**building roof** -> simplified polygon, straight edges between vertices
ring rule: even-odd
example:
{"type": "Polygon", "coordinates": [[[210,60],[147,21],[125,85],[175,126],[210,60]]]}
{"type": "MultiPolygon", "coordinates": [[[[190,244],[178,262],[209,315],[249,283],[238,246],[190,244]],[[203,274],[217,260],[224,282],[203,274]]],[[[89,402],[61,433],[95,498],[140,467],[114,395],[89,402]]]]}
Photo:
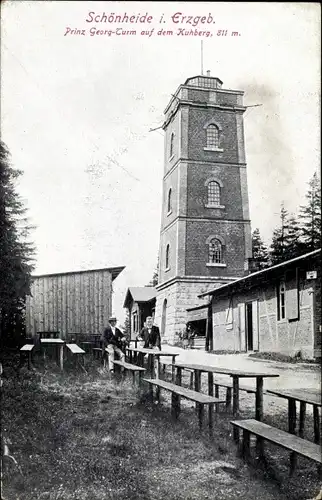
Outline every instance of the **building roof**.
{"type": "Polygon", "coordinates": [[[154,287],[147,286],[145,287],[129,287],[126,294],[123,307],[128,307],[129,302],[131,299],[135,302],[149,302],[156,298],[156,288],[154,287]]]}
{"type": "Polygon", "coordinates": [[[218,294],[235,288],[238,286],[245,286],[249,285],[258,278],[260,279],[263,278],[264,280],[267,275],[277,272],[284,268],[293,266],[299,263],[312,257],[317,257],[321,252],[321,248],[303,255],[278,264],[265,269],[261,270],[238,279],[230,283],[225,284],[218,287],[202,294],[198,295],[199,298],[209,295],[213,296],[218,294]]]}
{"type": "Polygon", "coordinates": [[[73,271],[58,273],[47,274],[37,275],[32,275],[32,279],[48,277],[64,276],[78,274],[83,274],[96,272],[100,272],[109,271],[112,275],[112,280],[114,280],[125,268],[125,266],[122,266],[118,267],[102,268],[98,269],[84,270],[73,271]]]}

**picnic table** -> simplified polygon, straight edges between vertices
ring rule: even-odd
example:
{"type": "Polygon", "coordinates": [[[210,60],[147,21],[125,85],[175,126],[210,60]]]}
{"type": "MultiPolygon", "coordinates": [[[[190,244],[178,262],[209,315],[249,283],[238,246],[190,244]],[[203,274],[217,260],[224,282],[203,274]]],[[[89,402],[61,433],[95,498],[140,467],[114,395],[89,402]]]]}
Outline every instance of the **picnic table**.
{"type": "Polygon", "coordinates": [[[140,348],[127,347],[127,350],[130,354],[130,362],[132,362],[132,353],[141,354],[148,354],[148,366],[151,372],[153,378],[160,378],[160,357],[172,357],[172,377],[174,377],[174,368],[175,358],[181,353],[169,352],[156,349],[140,348]],[[155,359],[156,361],[156,369],[155,366],[155,359]]]}
{"type": "Polygon", "coordinates": [[[255,415],[256,420],[262,421],[263,417],[263,379],[266,378],[278,377],[280,375],[264,372],[254,372],[247,370],[238,370],[231,368],[224,368],[216,366],[191,364],[192,363],[181,363],[174,365],[176,369],[188,369],[194,371],[195,389],[196,391],[200,391],[201,379],[201,373],[203,372],[208,373],[208,394],[213,396],[213,373],[228,375],[233,379],[233,412],[234,416],[238,416],[239,412],[239,382],[240,378],[256,378],[256,392],[255,415]]]}
{"type": "Polygon", "coordinates": [[[310,404],[313,405],[314,433],[314,439],[316,444],[319,444],[320,440],[320,433],[319,412],[318,408],[322,406],[321,398],[321,394],[318,390],[302,388],[296,389],[293,388],[289,389],[271,389],[266,392],[288,400],[288,425],[290,433],[295,434],[296,430],[296,422],[297,418],[296,413],[296,402],[300,402],[299,437],[304,437],[304,431],[306,408],[306,404],[310,404]]]}
{"type": "Polygon", "coordinates": [[[40,340],[41,344],[45,346],[46,345],[56,346],[57,348],[57,362],[59,357],[59,363],[62,371],[63,369],[63,350],[65,343],[65,341],[59,338],[41,338],[40,340]],[[59,349],[59,356],[58,355],[58,347],[59,349]]]}

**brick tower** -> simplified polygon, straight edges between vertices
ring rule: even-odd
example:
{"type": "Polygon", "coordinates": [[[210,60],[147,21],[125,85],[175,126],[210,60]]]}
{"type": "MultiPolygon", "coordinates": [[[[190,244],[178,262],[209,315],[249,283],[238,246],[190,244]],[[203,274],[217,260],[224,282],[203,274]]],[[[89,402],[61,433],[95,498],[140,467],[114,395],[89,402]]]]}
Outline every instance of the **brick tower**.
{"type": "Polygon", "coordinates": [[[203,304],[197,295],[248,273],[248,260],[251,256],[251,238],[244,139],[243,114],[246,109],[243,105],[243,91],[222,89],[222,80],[208,75],[189,78],[178,89],[166,108],[163,128],[165,133],[163,196],[159,256],[159,283],[157,287],[156,322],[161,328],[161,335],[169,342],[173,341],[175,333],[184,328],[188,319],[187,308],[203,304]]]}

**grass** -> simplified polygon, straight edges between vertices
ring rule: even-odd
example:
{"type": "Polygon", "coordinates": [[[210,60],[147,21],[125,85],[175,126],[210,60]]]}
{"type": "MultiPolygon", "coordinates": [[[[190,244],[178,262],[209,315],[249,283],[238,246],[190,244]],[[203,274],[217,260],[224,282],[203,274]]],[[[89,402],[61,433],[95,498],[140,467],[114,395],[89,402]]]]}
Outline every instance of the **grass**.
{"type": "MultiPolygon", "coordinates": [[[[182,411],[178,422],[171,419],[168,394],[164,393],[160,406],[150,402],[145,391],[138,392],[129,382],[119,382],[101,369],[98,361],[88,363],[88,374],[77,373],[68,365],[63,375],[52,361],[44,365],[41,357],[35,360],[36,369],[30,372],[24,368],[18,370],[16,358],[4,359],[2,402],[2,432],[10,441],[10,452],[18,462],[22,473],[11,463],[4,460],[2,500],[185,500],[227,499],[252,500],[260,498],[264,500],[303,500],[313,497],[319,490],[316,466],[300,459],[297,475],[292,479],[288,479],[288,455],[274,448],[268,450],[270,468],[263,470],[256,463],[247,465],[238,457],[231,437],[230,416],[221,412],[214,427],[214,437],[210,438],[206,429],[200,433],[197,428],[197,418],[192,404],[182,400],[182,411]]],[[[245,416],[252,416],[254,402],[251,395],[240,399],[245,416]]],[[[269,417],[277,425],[285,426],[285,412],[269,417]]],[[[183,384],[189,384],[188,373],[183,384]]],[[[308,427],[308,438],[314,432],[308,427]]]]}

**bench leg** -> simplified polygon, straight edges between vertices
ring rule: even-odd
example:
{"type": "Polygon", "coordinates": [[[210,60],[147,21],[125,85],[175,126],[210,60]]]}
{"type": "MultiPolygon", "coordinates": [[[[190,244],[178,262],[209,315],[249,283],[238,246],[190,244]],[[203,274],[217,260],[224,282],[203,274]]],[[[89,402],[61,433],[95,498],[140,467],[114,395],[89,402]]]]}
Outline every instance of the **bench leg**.
{"type": "MultiPolygon", "coordinates": [[[[289,399],[288,402],[288,419],[289,433],[294,434],[296,433],[296,401],[293,399],[289,399]]],[[[296,455],[294,452],[290,452],[290,475],[292,475],[296,467],[296,455]]]]}
{"type": "Polygon", "coordinates": [[[250,435],[249,431],[245,430],[243,430],[242,447],[242,454],[245,459],[248,459],[250,456],[250,435]]]}
{"type": "Polygon", "coordinates": [[[142,386],[142,373],[143,372],[139,371],[139,388],[143,387],[142,386]]]}
{"type": "Polygon", "coordinates": [[[209,404],[208,415],[208,417],[209,433],[211,437],[213,434],[213,424],[214,408],[214,404],[209,404]]]}
{"type": "Polygon", "coordinates": [[[174,393],[172,393],[171,400],[171,409],[173,417],[176,419],[179,417],[180,411],[180,396],[174,393]]]}
{"type": "Polygon", "coordinates": [[[320,443],[320,427],[319,410],[317,405],[313,405],[313,409],[314,427],[314,435],[315,443],[318,444],[320,443]]]}
{"type": "Polygon", "coordinates": [[[199,403],[198,406],[198,416],[199,430],[201,430],[203,426],[204,412],[204,404],[199,403]]]}
{"type": "MultiPolygon", "coordinates": [[[[201,373],[199,370],[195,370],[194,372],[195,384],[195,390],[196,392],[200,392],[201,380],[201,373]]],[[[196,413],[199,415],[200,406],[199,403],[196,403],[196,413]]]]}
{"type": "MultiPolygon", "coordinates": [[[[219,387],[216,383],[215,385],[215,397],[218,398],[219,398],[219,387]]],[[[216,404],[215,407],[216,414],[217,413],[219,412],[219,404],[216,404]]]]}
{"type": "Polygon", "coordinates": [[[190,375],[190,383],[189,387],[192,391],[193,387],[193,370],[190,375]]]}
{"type": "Polygon", "coordinates": [[[304,431],[305,421],[306,407],[306,403],[304,402],[300,402],[300,411],[299,430],[299,437],[304,438],[304,431]]]}
{"type": "MultiPolygon", "coordinates": [[[[239,411],[239,380],[238,376],[233,376],[233,414],[235,418],[237,417],[238,419],[239,411]]],[[[236,427],[234,427],[234,439],[237,443],[239,440],[239,429],[236,427]]]]}
{"type": "Polygon", "coordinates": [[[31,368],[31,351],[29,351],[28,354],[28,370],[32,369],[31,368]]]}
{"type": "Polygon", "coordinates": [[[226,391],[226,411],[229,412],[230,412],[231,408],[232,398],[232,388],[227,388],[226,391]]]}

